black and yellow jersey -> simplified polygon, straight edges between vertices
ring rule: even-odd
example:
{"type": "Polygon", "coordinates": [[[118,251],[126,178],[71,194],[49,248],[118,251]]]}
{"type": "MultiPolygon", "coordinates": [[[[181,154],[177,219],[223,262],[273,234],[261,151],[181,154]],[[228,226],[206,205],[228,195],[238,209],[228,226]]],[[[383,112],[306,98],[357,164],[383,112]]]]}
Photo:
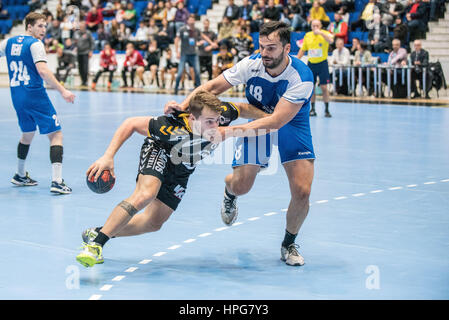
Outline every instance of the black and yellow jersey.
{"type": "MultiPolygon", "coordinates": [[[[189,113],[177,111],[171,114],[152,118],[149,122],[148,131],[148,138],[152,139],[156,143],[164,148],[174,164],[183,164],[188,168],[193,169],[196,163],[206,156],[210,155],[215,148],[219,145],[210,142],[210,141],[200,136],[193,133],[188,122],[189,113]]],[[[219,126],[227,126],[233,121],[239,117],[239,111],[237,107],[234,103],[227,102],[223,102],[221,108],[222,109],[219,126]]]]}

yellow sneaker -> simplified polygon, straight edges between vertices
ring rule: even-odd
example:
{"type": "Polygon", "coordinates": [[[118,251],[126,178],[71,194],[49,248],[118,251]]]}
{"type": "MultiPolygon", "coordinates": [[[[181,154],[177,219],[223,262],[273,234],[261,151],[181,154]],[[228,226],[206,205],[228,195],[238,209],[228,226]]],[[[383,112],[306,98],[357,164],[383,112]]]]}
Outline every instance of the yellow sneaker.
{"type": "Polygon", "coordinates": [[[96,264],[100,264],[104,263],[104,260],[102,254],[102,248],[99,244],[92,242],[83,245],[83,249],[78,255],[76,258],[77,261],[85,267],[92,267],[96,264]]]}

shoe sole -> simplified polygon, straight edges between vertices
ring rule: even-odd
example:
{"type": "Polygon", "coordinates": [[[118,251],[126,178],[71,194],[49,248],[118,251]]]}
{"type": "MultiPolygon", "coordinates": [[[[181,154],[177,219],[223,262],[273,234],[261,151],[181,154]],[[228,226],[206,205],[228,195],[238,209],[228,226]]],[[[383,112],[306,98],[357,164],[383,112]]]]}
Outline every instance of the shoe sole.
{"type": "Polygon", "coordinates": [[[238,212],[236,213],[229,223],[226,222],[228,217],[227,215],[222,212],[221,215],[223,223],[227,226],[231,226],[236,220],[238,215],[238,212]]]}
{"type": "Polygon", "coordinates": [[[287,261],[281,257],[280,260],[284,262],[286,265],[291,266],[302,266],[306,263],[301,263],[303,264],[299,263],[291,264],[287,263],[287,261]]]}
{"type": "Polygon", "coordinates": [[[84,255],[78,255],[76,258],[77,261],[82,265],[87,268],[90,267],[92,267],[97,264],[103,264],[104,262],[104,260],[98,261],[93,257],[92,256],[84,255]]]}
{"type": "Polygon", "coordinates": [[[11,183],[17,186],[35,186],[39,184],[37,183],[22,183],[15,180],[11,180],[11,183]]]}
{"type": "Polygon", "coordinates": [[[73,192],[71,191],[62,191],[58,189],[54,188],[52,188],[49,190],[53,193],[64,194],[70,194],[73,192]]]}

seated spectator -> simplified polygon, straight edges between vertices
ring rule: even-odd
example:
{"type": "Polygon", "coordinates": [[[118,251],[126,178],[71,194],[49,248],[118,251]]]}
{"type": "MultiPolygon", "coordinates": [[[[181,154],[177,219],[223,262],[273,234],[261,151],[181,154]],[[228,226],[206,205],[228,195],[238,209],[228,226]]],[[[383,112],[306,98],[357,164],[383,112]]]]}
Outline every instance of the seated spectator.
{"type": "Polygon", "coordinates": [[[154,35],[154,37],[158,44],[160,50],[162,51],[169,47],[170,43],[172,43],[172,38],[173,40],[174,36],[172,33],[172,31],[169,26],[168,21],[167,19],[163,19],[162,22],[161,28],[160,28],[158,33],[154,35]]]}
{"type": "Polygon", "coordinates": [[[127,5],[123,18],[123,24],[133,32],[136,28],[137,20],[137,13],[132,2],[129,2],[127,5]]]}
{"type": "Polygon", "coordinates": [[[143,76],[145,64],[142,56],[139,51],[135,50],[134,46],[131,42],[126,45],[126,55],[122,71],[122,77],[124,84],[121,88],[128,88],[127,75],[128,71],[130,73],[131,83],[131,88],[135,87],[134,86],[134,82],[135,74],[137,73],[139,78],[142,82],[142,86],[144,86],[144,81],[143,76]]]}
{"type": "Polygon", "coordinates": [[[106,27],[105,30],[109,37],[111,46],[114,49],[119,50],[123,50],[124,46],[125,37],[125,33],[124,32],[118,23],[117,20],[113,19],[106,27]]]}
{"type": "Polygon", "coordinates": [[[350,52],[353,57],[359,49],[360,39],[356,37],[355,36],[352,40],[352,47],[350,48],[350,52]]]}
{"type": "Polygon", "coordinates": [[[145,65],[145,71],[150,71],[151,76],[150,77],[150,89],[151,89],[155,88],[154,84],[154,80],[156,80],[157,86],[157,87],[161,88],[159,81],[158,74],[159,65],[160,61],[160,52],[158,48],[157,42],[155,40],[151,40],[150,45],[149,44],[148,49],[145,53],[145,59],[144,57],[145,65]]]}
{"type": "Polygon", "coordinates": [[[181,1],[177,3],[177,9],[174,20],[175,24],[175,32],[177,33],[179,29],[185,25],[186,25],[188,19],[190,14],[188,10],[184,7],[184,2],[181,1]]]}
{"type": "Polygon", "coordinates": [[[281,13],[279,9],[275,6],[274,0],[268,0],[268,4],[265,8],[264,12],[263,13],[263,17],[265,22],[270,21],[279,21],[281,18],[281,13]]]}
{"type": "MultiPolygon", "coordinates": [[[[173,86],[175,78],[177,73],[178,67],[179,62],[178,62],[170,47],[168,47],[165,52],[165,54],[163,57],[163,61],[161,64],[161,77],[162,87],[164,90],[165,86],[165,74],[168,73],[171,75],[170,84],[169,89],[173,89],[173,86]]],[[[184,83],[184,79],[181,79],[182,83],[184,83]]]]}
{"type": "MultiPolygon", "coordinates": [[[[411,74],[411,89],[414,94],[413,98],[417,98],[421,97],[420,93],[418,92],[416,84],[416,80],[418,80],[420,89],[423,90],[423,68],[428,67],[429,63],[429,54],[426,50],[422,49],[422,44],[420,40],[414,40],[414,48],[415,50],[411,53],[410,58],[411,66],[415,68],[413,68],[411,74]]],[[[427,85],[425,94],[425,98],[428,99],[430,98],[428,94],[430,86],[430,80],[426,72],[426,83],[427,85]]]]}
{"type": "Polygon", "coordinates": [[[103,50],[100,53],[100,68],[96,74],[95,78],[93,80],[92,85],[92,89],[95,90],[97,81],[103,72],[109,72],[109,76],[107,85],[107,89],[110,90],[113,79],[114,72],[116,71],[117,67],[116,53],[114,49],[112,49],[110,44],[106,43],[103,50]]]}
{"type": "Polygon", "coordinates": [[[369,0],[369,1],[362,10],[361,15],[358,20],[352,23],[350,27],[352,32],[356,30],[356,28],[361,28],[363,32],[364,31],[368,31],[370,29],[373,19],[374,12],[375,13],[380,13],[379,7],[377,6],[376,1],[377,0],[369,0]]]}
{"type": "Polygon", "coordinates": [[[283,21],[289,25],[290,25],[293,31],[297,31],[299,30],[303,31],[307,29],[308,24],[307,23],[307,19],[305,18],[304,11],[301,5],[298,4],[297,0],[290,0],[287,6],[284,7],[283,14],[283,21]]]}
{"type": "Polygon", "coordinates": [[[8,10],[4,7],[2,3],[0,1],[0,20],[4,20],[9,19],[10,16],[8,10]]]}
{"type": "Polygon", "coordinates": [[[155,21],[156,25],[160,28],[162,24],[162,20],[166,18],[167,16],[167,10],[163,1],[159,0],[158,3],[154,13],[152,17],[155,21]]]}
{"type": "Polygon", "coordinates": [[[407,43],[408,33],[408,28],[407,24],[404,23],[400,17],[396,17],[395,23],[393,31],[393,38],[399,39],[401,42],[402,43],[407,43]]]}
{"type": "Polygon", "coordinates": [[[400,17],[404,10],[404,7],[399,3],[395,0],[388,0],[388,1],[380,5],[380,11],[382,19],[382,23],[388,27],[392,25],[397,17],[400,17]]]}
{"type": "Polygon", "coordinates": [[[175,23],[174,21],[177,10],[178,9],[174,6],[173,5],[171,1],[166,1],[165,6],[166,6],[167,14],[166,18],[168,22],[169,32],[170,35],[172,35],[171,38],[174,38],[176,28],[175,27],[175,23]]]}
{"type": "Polygon", "coordinates": [[[252,37],[248,35],[247,31],[247,27],[243,25],[240,25],[237,30],[239,30],[238,31],[232,42],[234,47],[230,50],[233,56],[237,56],[237,61],[240,61],[251,54],[254,50],[254,46],[252,37]]]}
{"type": "Polygon", "coordinates": [[[198,43],[199,53],[200,73],[207,71],[208,75],[208,80],[211,80],[213,75],[213,67],[212,63],[213,59],[213,51],[219,48],[217,41],[217,36],[215,32],[209,29],[210,27],[210,22],[207,18],[203,22],[203,29],[201,33],[201,39],[198,43]]]}
{"type": "Polygon", "coordinates": [[[101,11],[97,10],[97,9],[94,5],[89,11],[87,15],[86,22],[87,27],[89,30],[94,32],[97,31],[99,24],[103,23],[103,16],[101,11]]]}
{"type": "Polygon", "coordinates": [[[69,21],[69,17],[67,15],[65,16],[64,16],[63,20],[60,25],[61,33],[61,39],[65,44],[65,40],[72,37],[74,27],[73,23],[69,21]]]}
{"type": "Polygon", "coordinates": [[[59,42],[61,39],[61,34],[60,23],[58,20],[54,19],[53,19],[49,27],[47,28],[46,33],[46,37],[44,41],[47,47],[51,45],[55,39],[56,40],[59,42]]]}
{"type": "Polygon", "coordinates": [[[156,9],[153,2],[152,1],[148,1],[147,5],[143,11],[142,11],[140,16],[141,18],[141,20],[143,20],[147,22],[152,18],[155,13],[156,9]]]}
{"type": "MultiPolygon", "coordinates": [[[[330,63],[335,66],[350,66],[350,54],[349,49],[344,47],[344,40],[341,38],[336,38],[335,43],[337,48],[333,51],[330,63]]],[[[335,83],[335,87],[334,89],[337,94],[342,94],[347,95],[349,92],[349,88],[347,84],[347,69],[333,68],[331,76],[332,80],[334,76],[334,73],[337,80],[335,83]]]]}
{"type": "Polygon", "coordinates": [[[414,40],[419,38],[421,32],[425,32],[427,25],[427,19],[426,21],[427,13],[427,7],[425,3],[420,0],[415,0],[412,4],[407,7],[405,11],[406,15],[407,25],[409,30],[410,36],[409,38],[410,42],[414,40]]]}
{"type": "Polygon", "coordinates": [[[69,37],[65,42],[65,46],[57,46],[57,58],[58,64],[55,75],[56,79],[62,83],[62,84],[66,82],[68,76],[73,68],[75,68],[76,60],[75,46],[73,44],[69,37]],[[65,73],[61,76],[61,72],[65,73]]]}
{"type": "Polygon", "coordinates": [[[243,2],[241,6],[239,8],[239,16],[237,16],[245,21],[249,21],[251,20],[251,16],[252,6],[249,2],[249,0],[243,0],[243,2]]]}
{"type": "Polygon", "coordinates": [[[322,24],[323,28],[327,28],[330,22],[330,20],[325,11],[318,0],[314,0],[312,7],[309,12],[308,21],[310,25],[313,20],[320,20],[322,24]]]}
{"type": "Polygon", "coordinates": [[[258,3],[253,5],[252,9],[250,14],[251,18],[250,24],[251,28],[251,32],[258,32],[260,27],[263,23],[263,13],[265,9],[265,4],[264,0],[259,0],[258,3]]]}
{"type": "Polygon", "coordinates": [[[224,44],[223,43],[220,47],[220,51],[217,55],[217,59],[216,64],[213,68],[214,72],[214,78],[221,74],[224,71],[232,67],[233,65],[234,56],[232,54],[229,50],[228,46],[224,44]]]}
{"type": "Polygon", "coordinates": [[[149,40],[150,38],[149,29],[144,20],[140,20],[139,26],[136,32],[134,37],[132,39],[135,46],[137,48],[140,50],[146,50],[148,46],[149,40]]]}
{"type": "Polygon", "coordinates": [[[369,32],[368,37],[370,48],[372,52],[379,53],[388,52],[390,47],[390,41],[388,27],[381,22],[381,18],[380,14],[374,14],[373,27],[369,32]]]}
{"type": "Polygon", "coordinates": [[[95,50],[97,50],[101,51],[105,44],[109,42],[110,40],[109,34],[106,32],[103,24],[100,24],[97,30],[97,38],[95,41],[95,50]]]}
{"type": "Polygon", "coordinates": [[[232,21],[236,20],[240,17],[239,16],[240,11],[238,6],[234,4],[234,0],[228,0],[228,5],[225,9],[224,12],[223,17],[227,17],[232,21]]]}
{"type": "Polygon", "coordinates": [[[159,33],[160,29],[156,23],[156,20],[152,18],[151,20],[150,18],[148,29],[148,33],[150,37],[154,37],[155,36],[159,33]]]}
{"type": "Polygon", "coordinates": [[[348,42],[348,27],[347,23],[343,21],[341,16],[339,13],[335,13],[334,16],[335,21],[329,24],[328,31],[332,33],[336,39],[340,38],[343,40],[344,44],[348,42]]]}
{"type": "Polygon", "coordinates": [[[392,44],[392,48],[394,49],[390,52],[387,63],[388,65],[398,67],[405,66],[407,63],[407,53],[406,49],[402,48],[401,47],[401,43],[399,39],[393,39],[392,44]]]}
{"type": "Polygon", "coordinates": [[[218,39],[220,46],[223,42],[229,47],[231,47],[231,42],[234,35],[234,25],[230,19],[226,16],[225,16],[219,26],[218,31],[218,39]]]}
{"type": "MultiPolygon", "coordinates": [[[[375,61],[371,53],[368,48],[368,44],[364,42],[360,42],[354,58],[353,64],[358,67],[362,67],[373,64],[375,61]]],[[[357,68],[355,74],[355,83],[361,81],[363,87],[367,88],[366,73],[367,72],[361,71],[362,79],[359,79],[359,68],[357,68]]],[[[368,96],[372,95],[374,91],[373,80],[374,75],[371,71],[370,76],[370,82],[371,84],[369,89],[368,96]]],[[[359,93],[362,94],[362,92],[359,93]]]]}
{"type": "Polygon", "coordinates": [[[123,21],[125,14],[126,8],[126,4],[124,3],[119,5],[121,6],[120,7],[116,9],[116,11],[115,20],[118,22],[116,23],[122,24],[124,20],[123,21]]]}

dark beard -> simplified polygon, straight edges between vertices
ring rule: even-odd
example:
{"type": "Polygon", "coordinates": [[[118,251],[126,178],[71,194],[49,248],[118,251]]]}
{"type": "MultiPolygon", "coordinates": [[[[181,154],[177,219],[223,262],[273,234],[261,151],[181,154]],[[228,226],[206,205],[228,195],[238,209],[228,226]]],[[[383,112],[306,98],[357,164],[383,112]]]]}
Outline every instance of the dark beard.
{"type": "MultiPolygon", "coordinates": [[[[274,69],[278,67],[282,62],[284,58],[283,54],[281,54],[278,58],[274,58],[272,59],[270,64],[267,64],[263,61],[263,63],[266,69],[274,69]]],[[[261,58],[263,59],[263,57],[261,58]]]]}

